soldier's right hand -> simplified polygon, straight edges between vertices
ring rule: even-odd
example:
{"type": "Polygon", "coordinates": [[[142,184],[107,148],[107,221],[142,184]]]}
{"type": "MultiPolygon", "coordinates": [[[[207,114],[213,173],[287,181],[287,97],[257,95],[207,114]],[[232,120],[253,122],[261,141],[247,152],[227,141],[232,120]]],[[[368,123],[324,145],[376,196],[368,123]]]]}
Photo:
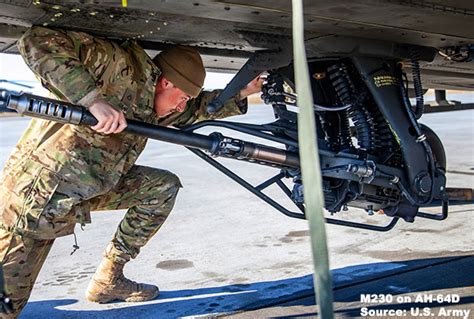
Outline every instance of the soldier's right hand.
{"type": "Polygon", "coordinates": [[[90,128],[100,133],[108,134],[115,133],[120,133],[126,128],[127,124],[124,114],[120,111],[118,111],[111,106],[110,104],[103,100],[97,100],[91,104],[88,109],[94,116],[99,122],[94,126],[90,128]]]}

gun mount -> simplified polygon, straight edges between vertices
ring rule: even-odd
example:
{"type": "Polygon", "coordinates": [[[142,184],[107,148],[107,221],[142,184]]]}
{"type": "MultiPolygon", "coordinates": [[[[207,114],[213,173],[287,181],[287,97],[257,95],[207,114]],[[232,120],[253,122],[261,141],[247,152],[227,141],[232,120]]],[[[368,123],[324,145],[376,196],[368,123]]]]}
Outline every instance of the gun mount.
{"type": "MultiPolygon", "coordinates": [[[[418,124],[407,99],[402,77],[397,65],[386,59],[366,59],[359,58],[352,60],[324,60],[310,63],[315,97],[314,111],[317,127],[320,164],[323,180],[325,207],[332,215],[351,206],[365,209],[370,216],[377,210],[392,219],[386,226],[354,222],[332,218],[325,218],[327,223],[378,231],[387,231],[393,228],[400,218],[412,223],[416,217],[444,220],[448,213],[448,199],[456,199],[457,195],[445,187],[446,182],[445,173],[446,161],[443,147],[437,136],[428,127],[418,124]],[[418,213],[419,207],[442,206],[441,214],[418,213]],[[363,79],[372,78],[374,82],[364,83],[363,79]],[[393,98],[387,99],[387,93],[393,98]]],[[[125,132],[184,146],[286,216],[302,219],[305,218],[296,125],[296,111],[289,109],[297,106],[297,96],[294,92],[291,66],[270,72],[262,90],[262,99],[273,107],[276,121],[265,124],[252,124],[213,120],[199,122],[183,129],[176,129],[153,125],[129,119],[125,132]],[[277,174],[255,186],[216,160],[218,156],[272,167],[279,170],[277,174]],[[203,128],[225,129],[246,134],[280,146],[276,147],[223,135],[219,131],[206,135],[195,132],[203,128]],[[295,205],[296,211],[288,209],[264,193],[270,185],[276,185],[295,205]],[[285,179],[293,184],[289,189],[285,179]]],[[[16,94],[1,90],[0,107],[3,105],[24,115],[76,125],[94,125],[98,122],[84,107],[28,94],[16,94]]],[[[472,202],[472,197],[458,203],[472,202]]]]}

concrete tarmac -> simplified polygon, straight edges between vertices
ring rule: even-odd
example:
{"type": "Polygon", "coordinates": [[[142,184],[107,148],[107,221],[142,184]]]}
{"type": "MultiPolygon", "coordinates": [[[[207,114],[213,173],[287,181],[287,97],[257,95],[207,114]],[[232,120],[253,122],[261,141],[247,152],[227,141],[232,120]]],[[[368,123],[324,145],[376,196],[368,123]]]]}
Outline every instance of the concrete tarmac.
{"type": "MultiPolygon", "coordinates": [[[[286,217],[266,204],[184,148],[151,140],[139,160],[139,164],[167,169],[180,176],[183,186],[173,212],[160,231],[144,248],[138,257],[125,267],[126,276],[134,280],[160,285],[161,294],[156,300],[140,303],[95,304],[85,301],[84,292],[89,280],[100,261],[102,253],[125,211],[96,212],[92,214],[92,223],[83,229],[75,228],[80,249],[70,256],[75,239],[71,236],[57,239],[40,274],[30,299],[20,318],[160,318],[229,316],[239,318],[259,318],[272,317],[289,318],[317,316],[312,287],[312,263],[307,222],[286,217]]],[[[391,232],[383,233],[327,225],[330,259],[334,283],[336,317],[362,317],[361,308],[407,310],[405,318],[415,317],[406,304],[388,301],[384,303],[361,302],[361,295],[376,294],[399,296],[459,294],[461,301],[442,304],[446,309],[463,311],[471,309],[470,317],[474,317],[473,294],[474,279],[473,218],[474,205],[452,206],[448,219],[442,222],[418,218],[412,225],[401,221],[391,232]]],[[[474,187],[474,110],[423,115],[422,122],[431,127],[442,139],[448,156],[448,187],[474,187]]],[[[2,118],[0,122],[0,162],[2,166],[29,120],[25,118],[2,118]]],[[[229,160],[221,161],[238,171],[255,185],[276,173],[273,169],[229,160]]],[[[252,104],[249,114],[232,120],[264,124],[272,120],[271,107],[252,104]]],[[[363,210],[352,209],[335,217],[384,224],[390,220],[381,215],[367,216],[363,210]]],[[[413,296],[413,306],[431,309],[435,319],[441,304],[428,301],[416,304],[413,296]]],[[[396,318],[387,314],[376,318],[396,318]]],[[[284,197],[275,192],[276,196],[284,202],[284,197]]],[[[436,212],[440,210],[432,208],[425,211],[436,212]]]]}

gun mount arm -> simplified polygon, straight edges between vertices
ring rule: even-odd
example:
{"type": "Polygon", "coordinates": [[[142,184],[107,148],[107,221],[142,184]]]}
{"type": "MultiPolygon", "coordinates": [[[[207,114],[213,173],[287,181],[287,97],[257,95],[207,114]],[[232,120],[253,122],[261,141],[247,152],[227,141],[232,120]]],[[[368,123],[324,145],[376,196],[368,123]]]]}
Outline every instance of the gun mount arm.
{"type": "MultiPolygon", "coordinates": [[[[219,110],[229,98],[235,95],[248,83],[260,74],[265,71],[285,66],[291,62],[292,56],[292,46],[291,39],[278,37],[279,38],[274,38],[272,42],[267,44],[273,49],[266,51],[260,51],[253,54],[245,64],[217,97],[211,101],[207,107],[207,111],[209,114],[213,114],[219,110]]],[[[257,34],[247,32],[243,32],[246,38],[262,37],[257,34]]]]}

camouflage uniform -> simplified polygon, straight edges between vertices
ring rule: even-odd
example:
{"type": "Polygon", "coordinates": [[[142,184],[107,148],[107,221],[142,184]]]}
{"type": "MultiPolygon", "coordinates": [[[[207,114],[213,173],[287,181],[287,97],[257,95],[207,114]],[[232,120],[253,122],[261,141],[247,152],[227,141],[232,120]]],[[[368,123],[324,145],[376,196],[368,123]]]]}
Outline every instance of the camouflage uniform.
{"type": "MultiPolygon", "coordinates": [[[[70,125],[34,119],[22,137],[1,173],[0,202],[0,259],[4,266],[6,289],[19,312],[26,303],[38,273],[55,238],[72,234],[76,223],[89,223],[91,210],[101,210],[128,209],[106,251],[106,255],[114,260],[123,262],[135,257],[143,246],[158,230],[172,209],[180,184],[178,177],[170,172],[153,168],[134,165],[148,139],[124,133],[108,135],[98,133],[87,127],[70,125]]],[[[178,127],[209,118],[205,111],[207,104],[218,92],[203,92],[196,98],[189,101],[184,112],[157,119],[153,108],[155,85],[161,73],[144,51],[134,42],[128,41],[120,44],[93,37],[84,33],[33,27],[19,40],[19,49],[27,64],[41,79],[44,85],[60,99],[87,106],[98,97],[105,99],[114,107],[123,111],[127,118],[159,125],[173,125],[178,127]]],[[[211,117],[218,118],[245,113],[247,105],[235,97],[227,102],[222,110],[211,117]]]]}

